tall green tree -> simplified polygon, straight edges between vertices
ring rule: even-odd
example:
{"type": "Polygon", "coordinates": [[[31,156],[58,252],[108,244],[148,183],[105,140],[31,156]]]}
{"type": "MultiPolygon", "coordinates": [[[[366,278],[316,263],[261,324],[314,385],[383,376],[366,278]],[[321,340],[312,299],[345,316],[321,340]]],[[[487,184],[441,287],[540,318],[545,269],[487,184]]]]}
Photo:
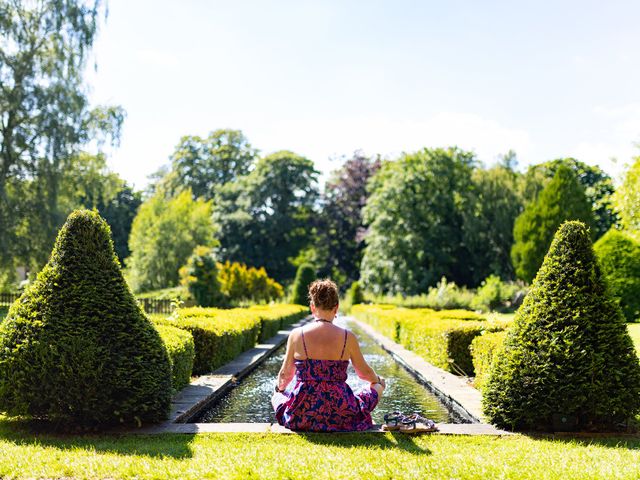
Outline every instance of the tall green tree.
{"type": "Polygon", "coordinates": [[[333,172],[326,184],[321,200],[322,212],[318,220],[316,249],[322,251],[321,258],[323,264],[319,270],[320,276],[329,276],[340,281],[342,289],[346,289],[351,283],[359,278],[359,272],[364,246],[364,225],[362,219],[362,210],[368,199],[367,182],[380,167],[380,160],[368,158],[360,152],[355,152],[341,167],[333,172]]]}
{"type": "MultiPolygon", "coordinates": [[[[470,270],[473,286],[478,285],[490,275],[496,275],[504,279],[511,279],[515,276],[511,260],[510,253],[513,242],[514,221],[522,211],[522,204],[518,190],[519,174],[514,171],[508,162],[485,170],[481,168],[475,169],[472,176],[473,188],[471,192],[472,198],[467,209],[464,210],[464,242],[470,253],[470,257],[463,260],[470,270]]],[[[513,163],[513,157],[508,160],[513,163]]]]}
{"type": "Polygon", "coordinates": [[[573,158],[561,158],[531,166],[522,177],[521,190],[524,204],[528,204],[535,200],[543,189],[552,179],[560,165],[571,169],[582,186],[591,205],[594,218],[592,226],[594,230],[594,238],[599,238],[613,226],[617,223],[617,215],[612,202],[612,195],[615,189],[611,177],[597,166],[591,166],[573,158]]]}
{"type": "Polygon", "coordinates": [[[127,276],[132,289],[138,292],[177,286],[179,282],[179,270],[187,261],[196,246],[216,246],[214,226],[211,217],[211,202],[203,199],[193,199],[190,190],[186,190],[174,198],[167,200],[160,194],[149,199],[142,204],[133,222],[129,243],[131,255],[126,262],[128,270],[127,276]]]}
{"type": "Polygon", "coordinates": [[[315,169],[312,161],[289,151],[280,151],[260,159],[249,174],[222,186],[215,200],[214,211],[214,221],[219,227],[218,238],[221,244],[220,259],[245,263],[250,266],[265,268],[270,276],[281,282],[291,279],[295,273],[295,267],[290,260],[309,244],[313,233],[310,227],[316,201],[318,197],[317,180],[318,173],[315,169]]]}
{"type": "Polygon", "coordinates": [[[396,161],[384,163],[371,180],[369,200],[363,210],[364,220],[368,227],[361,271],[361,277],[366,287],[374,292],[412,294],[424,292],[444,275],[457,283],[469,284],[474,280],[467,267],[469,252],[464,242],[464,212],[472,201],[472,174],[477,162],[473,154],[456,148],[442,149],[425,149],[414,153],[405,154],[396,161]]]}
{"type": "Polygon", "coordinates": [[[116,143],[125,113],[118,107],[90,107],[83,82],[83,73],[89,51],[93,45],[102,11],[101,1],[64,0],[1,1],[0,6],[0,226],[0,262],[5,268],[18,256],[21,263],[42,266],[47,258],[57,232],[67,215],[57,209],[61,177],[74,153],[85,143],[95,140],[100,144],[109,139],[116,143]]]}
{"type": "Polygon", "coordinates": [[[540,193],[537,199],[528,205],[515,222],[514,229],[514,244],[511,251],[511,256],[516,274],[521,279],[527,282],[532,281],[542,262],[557,229],[565,220],[579,220],[584,222],[587,226],[592,227],[594,222],[591,204],[587,198],[583,189],[572,170],[565,166],[559,166],[552,180],[540,193]]]}
{"type": "Polygon", "coordinates": [[[633,163],[626,172],[624,180],[622,184],[616,191],[613,197],[614,203],[616,208],[619,213],[622,226],[630,233],[640,239],[640,156],[635,158],[633,163]]]}
{"type": "Polygon", "coordinates": [[[171,169],[164,178],[165,188],[173,194],[189,187],[195,197],[203,197],[208,200],[214,198],[217,188],[242,176],[248,174],[256,159],[258,152],[250,144],[242,132],[238,130],[224,129],[219,129],[212,132],[205,138],[197,136],[186,136],[182,137],[171,157],[171,169]]]}

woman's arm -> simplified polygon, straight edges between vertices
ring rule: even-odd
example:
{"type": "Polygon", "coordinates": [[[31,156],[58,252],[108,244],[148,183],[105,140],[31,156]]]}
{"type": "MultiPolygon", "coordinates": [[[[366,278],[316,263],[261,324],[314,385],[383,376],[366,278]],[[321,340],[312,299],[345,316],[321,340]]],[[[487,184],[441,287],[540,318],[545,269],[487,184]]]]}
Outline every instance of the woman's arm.
{"type": "Polygon", "coordinates": [[[285,356],[283,363],[277,378],[278,390],[284,390],[294,377],[295,373],[293,339],[293,330],[288,338],[285,356]]]}
{"type": "Polygon", "coordinates": [[[380,379],[373,369],[368,364],[364,358],[361,351],[356,337],[352,332],[348,332],[347,341],[348,350],[350,354],[350,358],[356,372],[356,373],[360,379],[367,381],[371,383],[376,383],[380,382],[380,379]]]}

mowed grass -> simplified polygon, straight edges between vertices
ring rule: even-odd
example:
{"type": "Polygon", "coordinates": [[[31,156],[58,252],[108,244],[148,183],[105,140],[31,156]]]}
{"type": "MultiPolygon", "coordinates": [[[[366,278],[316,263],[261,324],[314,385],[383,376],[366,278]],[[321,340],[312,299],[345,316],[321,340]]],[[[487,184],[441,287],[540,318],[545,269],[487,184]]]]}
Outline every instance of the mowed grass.
{"type": "Polygon", "coordinates": [[[401,434],[310,434],[303,435],[271,434],[166,434],[154,436],[127,435],[123,436],[94,435],[66,437],[58,435],[29,433],[16,427],[12,422],[0,420],[0,478],[125,478],[156,479],[165,478],[198,479],[210,478],[239,479],[271,478],[284,479],[396,478],[417,479],[485,479],[502,478],[525,479],[611,479],[640,478],[640,438],[623,438],[576,440],[533,438],[521,435],[510,437],[473,437],[436,435],[412,437],[401,434]]]}

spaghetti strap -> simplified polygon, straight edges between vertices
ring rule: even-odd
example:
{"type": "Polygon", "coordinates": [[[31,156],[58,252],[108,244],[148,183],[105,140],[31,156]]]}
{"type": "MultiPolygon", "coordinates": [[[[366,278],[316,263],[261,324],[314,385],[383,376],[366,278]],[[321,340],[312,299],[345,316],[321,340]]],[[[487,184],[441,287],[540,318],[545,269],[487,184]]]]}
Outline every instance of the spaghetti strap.
{"type": "Polygon", "coordinates": [[[305,341],[304,336],[303,328],[301,328],[301,333],[303,345],[305,353],[306,359],[310,359],[309,358],[307,350],[305,341]]]}
{"type": "Polygon", "coordinates": [[[340,356],[340,360],[342,360],[344,353],[346,345],[347,337],[347,331],[345,328],[344,333],[345,331],[344,340],[342,351],[340,356]]]}

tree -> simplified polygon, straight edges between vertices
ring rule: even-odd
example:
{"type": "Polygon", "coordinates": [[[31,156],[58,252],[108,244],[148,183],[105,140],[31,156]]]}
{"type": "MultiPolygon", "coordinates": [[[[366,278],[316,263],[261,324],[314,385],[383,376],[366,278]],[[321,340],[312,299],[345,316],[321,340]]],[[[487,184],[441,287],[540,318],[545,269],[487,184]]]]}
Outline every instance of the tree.
{"type": "Polygon", "coordinates": [[[173,193],[178,192],[189,187],[195,197],[203,197],[208,200],[213,198],[217,188],[242,176],[248,174],[257,156],[257,150],[252,148],[245,136],[238,130],[220,129],[212,132],[205,138],[194,136],[183,136],[171,157],[171,173],[167,178],[167,188],[173,193]]]}
{"type": "Polygon", "coordinates": [[[68,423],[95,426],[164,420],[169,414],[171,387],[170,363],[160,336],[136,302],[123,278],[113,247],[108,226],[95,211],[80,210],[72,213],[60,231],[49,262],[10,310],[0,329],[0,409],[12,415],[28,415],[68,423]]]}
{"type": "Polygon", "coordinates": [[[573,158],[560,158],[529,167],[527,171],[522,178],[521,194],[525,205],[535,200],[539,194],[552,179],[560,166],[568,167],[572,170],[585,191],[586,196],[591,205],[594,219],[593,226],[593,233],[595,240],[601,236],[617,223],[617,216],[612,204],[611,197],[614,191],[614,186],[611,177],[598,167],[588,165],[573,158]]]}
{"type": "Polygon", "coordinates": [[[364,220],[368,230],[362,263],[361,276],[364,287],[376,293],[388,293],[415,294],[427,291],[428,287],[434,285],[443,275],[459,284],[470,284],[473,280],[466,263],[470,256],[463,239],[464,213],[471,201],[472,174],[476,161],[474,155],[456,148],[442,149],[425,149],[415,153],[402,155],[397,161],[384,163],[370,182],[370,196],[363,210],[364,220]]]}
{"type": "Polygon", "coordinates": [[[114,198],[104,203],[98,203],[97,208],[99,212],[105,219],[110,226],[113,238],[115,251],[121,263],[124,264],[125,259],[130,255],[130,251],[128,243],[133,221],[142,202],[141,193],[134,190],[124,182],[114,198]]]}
{"type": "Polygon", "coordinates": [[[368,181],[380,167],[380,160],[367,158],[360,152],[355,152],[352,157],[345,162],[342,167],[334,171],[326,184],[323,196],[321,200],[322,212],[318,223],[316,248],[322,251],[321,258],[323,265],[320,269],[320,275],[340,279],[341,287],[346,288],[354,281],[359,278],[359,271],[364,245],[364,226],[362,220],[362,209],[366,204],[368,196],[366,188],[368,181]]]}
{"type": "Polygon", "coordinates": [[[619,213],[622,226],[633,235],[640,239],[640,156],[635,158],[634,162],[627,171],[622,185],[617,189],[614,195],[614,202],[616,209],[619,213]]]}
{"type": "Polygon", "coordinates": [[[578,182],[572,170],[564,166],[559,166],[553,179],[542,191],[536,200],[528,205],[520,216],[516,219],[514,227],[514,244],[511,251],[511,256],[516,274],[521,279],[527,282],[531,282],[541,264],[555,232],[562,223],[567,220],[581,220],[589,226],[593,225],[593,216],[591,207],[582,187],[578,182]]]}
{"type": "MultiPolygon", "coordinates": [[[[522,211],[522,204],[517,189],[519,177],[510,167],[496,166],[487,170],[479,168],[474,170],[472,177],[473,186],[469,207],[464,210],[464,243],[471,254],[465,261],[472,278],[471,282],[474,286],[490,275],[496,275],[504,279],[512,279],[514,274],[510,253],[513,242],[514,221],[522,211]]],[[[512,156],[504,160],[509,166],[515,161],[512,156]]]]}
{"type": "Polygon", "coordinates": [[[503,428],[526,430],[551,428],[555,418],[570,418],[568,426],[584,429],[610,429],[636,415],[640,410],[640,364],[622,314],[616,303],[609,295],[596,260],[587,226],[583,222],[569,221],[559,228],[529,293],[517,313],[502,350],[498,355],[483,391],[484,412],[491,422],[503,428]]]}
{"type": "Polygon", "coordinates": [[[280,283],[292,278],[295,270],[290,260],[311,242],[312,231],[309,227],[318,195],[317,186],[317,173],[312,161],[288,151],[279,151],[259,160],[254,170],[245,176],[220,188],[215,200],[214,221],[219,227],[220,259],[245,263],[250,266],[258,267],[263,266],[270,275],[280,283]]]}
{"type": "Polygon", "coordinates": [[[173,199],[167,200],[161,195],[156,195],[142,204],[133,222],[129,242],[131,256],[127,259],[128,279],[133,290],[139,292],[177,286],[179,281],[179,269],[184,265],[196,246],[200,245],[212,247],[217,245],[214,238],[215,229],[211,219],[211,203],[201,199],[193,200],[191,192],[186,190],[173,199]]]}
{"type": "Polygon", "coordinates": [[[89,108],[82,77],[87,56],[95,37],[102,8],[100,1],[64,0],[40,0],[32,2],[0,1],[0,226],[0,262],[5,268],[18,256],[22,263],[41,266],[45,261],[56,234],[66,215],[57,210],[61,176],[79,146],[95,139],[100,146],[109,137],[116,144],[125,112],[120,107],[103,107],[89,108]],[[26,230],[29,234],[25,241],[26,230]]]}
{"type": "Polygon", "coordinates": [[[612,229],[595,243],[594,248],[600,263],[600,267],[613,296],[618,302],[628,322],[640,321],[640,242],[624,232],[612,229]]]}

